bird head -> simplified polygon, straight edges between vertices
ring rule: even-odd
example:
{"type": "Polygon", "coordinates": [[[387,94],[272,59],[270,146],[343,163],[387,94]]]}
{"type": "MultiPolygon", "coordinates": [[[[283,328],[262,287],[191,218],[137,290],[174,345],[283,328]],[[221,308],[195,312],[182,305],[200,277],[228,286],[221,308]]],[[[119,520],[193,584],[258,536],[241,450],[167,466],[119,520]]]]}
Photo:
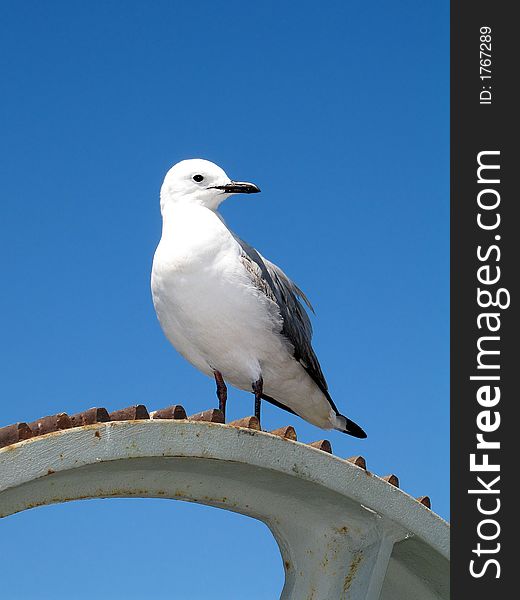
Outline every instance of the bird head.
{"type": "Polygon", "coordinates": [[[231,180],[221,168],[212,162],[201,159],[188,159],[175,164],[167,173],[161,188],[161,210],[164,211],[165,207],[175,204],[197,204],[215,211],[224,199],[233,194],[242,193],[256,193],[261,191],[256,185],[251,183],[231,180]]]}

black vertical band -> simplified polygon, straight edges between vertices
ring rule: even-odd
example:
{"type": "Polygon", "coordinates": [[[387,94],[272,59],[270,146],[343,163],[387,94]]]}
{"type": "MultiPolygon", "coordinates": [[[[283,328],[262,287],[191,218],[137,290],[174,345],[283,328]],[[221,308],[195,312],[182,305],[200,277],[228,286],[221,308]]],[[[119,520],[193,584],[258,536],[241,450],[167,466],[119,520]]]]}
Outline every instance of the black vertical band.
{"type": "Polygon", "coordinates": [[[520,367],[520,354],[516,338],[519,334],[516,306],[519,300],[517,281],[520,276],[520,243],[519,193],[515,185],[520,169],[520,155],[514,144],[519,122],[516,95],[519,51],[516,46],[519,37],[513,14],[514,3],[453,0],[451,7],[451,406],[452,564],[452,598],[495,599],[509,597],[515,588],[513,558],[516,553],[513,538],[517,518],[512,518],[516,506],[513,488],[516,481],[520,453],[512,434],[520,398],[516,377],[520,367]]]}

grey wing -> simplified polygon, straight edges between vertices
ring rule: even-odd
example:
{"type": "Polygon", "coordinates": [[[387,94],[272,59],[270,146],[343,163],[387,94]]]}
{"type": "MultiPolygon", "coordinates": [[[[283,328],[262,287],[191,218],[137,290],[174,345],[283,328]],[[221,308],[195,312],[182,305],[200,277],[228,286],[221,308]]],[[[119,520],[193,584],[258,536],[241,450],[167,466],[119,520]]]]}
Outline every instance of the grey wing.
{"type": "Polygon", "coordinates": [[[299,298],[314,312],[309,300],[297,285],[277,266],[261,256],[255,249],[242,240],[235,236],[243,252],[242,259],[255,285],[277,303],[283,322],[281,334],[290,341],[294,349],[294,358],[299,361],[327,398],[337,414],[337,409],[328,392],[328,387],[317,357],[312,347],[312,326],[308,315],[299,298]]]}

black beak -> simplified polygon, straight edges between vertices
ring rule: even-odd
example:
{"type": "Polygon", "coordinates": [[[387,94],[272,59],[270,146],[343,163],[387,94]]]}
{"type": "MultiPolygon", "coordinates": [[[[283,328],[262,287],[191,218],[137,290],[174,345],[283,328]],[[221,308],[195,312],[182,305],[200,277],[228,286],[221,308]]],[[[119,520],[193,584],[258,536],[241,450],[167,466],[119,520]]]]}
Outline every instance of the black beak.
{"type": "Polygon", "coordinates": [[[255,184],[247,182],[240,182],[232,181],[226,185],[220,186],[213,186],[213,189],[217,189],[222,190],[226,193],[244,193],[248,194],[253,193],[257,193],[261,191],[255,184]]]}

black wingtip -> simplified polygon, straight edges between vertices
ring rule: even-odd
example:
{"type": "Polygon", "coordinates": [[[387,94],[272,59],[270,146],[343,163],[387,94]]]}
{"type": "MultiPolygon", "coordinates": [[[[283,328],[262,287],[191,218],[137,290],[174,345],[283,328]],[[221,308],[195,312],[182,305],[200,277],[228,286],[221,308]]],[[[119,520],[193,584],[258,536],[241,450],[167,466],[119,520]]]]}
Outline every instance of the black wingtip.
{"type": "Polygon", "coordinates": [[[351,420],[345,417],[346,422],[345,427],[343,430],[344,433],[348,434],[357,438],[363,439],[367,438],[367,434],[361,427],[351,420]]]}

